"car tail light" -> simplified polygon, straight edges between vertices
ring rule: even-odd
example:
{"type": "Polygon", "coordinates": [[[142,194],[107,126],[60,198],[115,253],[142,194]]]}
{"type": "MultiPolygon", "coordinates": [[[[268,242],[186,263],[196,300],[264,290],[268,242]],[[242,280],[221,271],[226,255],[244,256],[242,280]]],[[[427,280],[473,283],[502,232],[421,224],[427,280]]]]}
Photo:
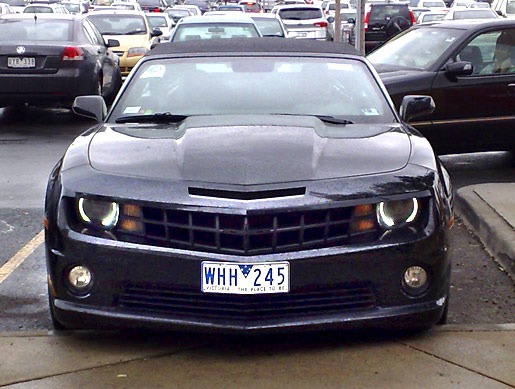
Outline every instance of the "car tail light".
{"type": "Polygon", "coordinates": [[[324,21],[320,22],[318,22],[314,23],[314,26],[319,27],[327,27],[328,23],[324,21]]]}
{"type": "Polygon", "coordinates": [[[364,23],[364,31],[366,32],[368,29],[368,24],[370,17],[370,12],[367,12],[365,17],[364,20],[363,25],[364,23]]]}
{"type": "Polygon", "coordinates": [[[63,61],[79,61],[84,59],[83,53],[84,54],[83,50],[78,47],[72,46],[68,46],[66,47],[65,47],[61,57],[62,62],[63,61]]]}

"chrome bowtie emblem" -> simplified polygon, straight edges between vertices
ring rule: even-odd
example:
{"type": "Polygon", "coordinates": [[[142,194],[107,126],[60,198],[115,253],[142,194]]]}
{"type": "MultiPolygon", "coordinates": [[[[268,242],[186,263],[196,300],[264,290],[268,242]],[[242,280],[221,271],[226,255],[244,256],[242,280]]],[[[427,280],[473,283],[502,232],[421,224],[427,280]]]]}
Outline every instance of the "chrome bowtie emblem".
{"type": "Polygon", "coordinates": [[[26,50],[24,46],[19,46],[16,48],[16,52],[21,55],[22,54],[24,54],[26,50]]]}

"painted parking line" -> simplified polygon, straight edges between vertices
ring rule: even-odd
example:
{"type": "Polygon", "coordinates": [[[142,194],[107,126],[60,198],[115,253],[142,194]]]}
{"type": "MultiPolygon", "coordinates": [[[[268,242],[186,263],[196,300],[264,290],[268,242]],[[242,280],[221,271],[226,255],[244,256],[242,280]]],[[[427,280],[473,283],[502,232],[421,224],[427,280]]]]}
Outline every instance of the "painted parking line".
{"type": "Polygon", "coordinates": [[[23,247],[7,262],[0,268],[0,284],[17,268],[23,263],[25,259],[29,257],[44,241],[44,230],[42,230],[30,241],[23,247]]]}

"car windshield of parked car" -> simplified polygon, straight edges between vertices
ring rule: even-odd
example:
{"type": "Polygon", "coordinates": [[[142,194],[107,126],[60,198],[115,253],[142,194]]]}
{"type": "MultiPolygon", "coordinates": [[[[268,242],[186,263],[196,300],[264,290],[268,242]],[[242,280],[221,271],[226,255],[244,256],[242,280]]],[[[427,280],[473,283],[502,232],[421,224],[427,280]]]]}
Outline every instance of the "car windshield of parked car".
{"type": "Polygon", "coordinates": [[[384,45],[370,53],[367,57],[374,66],[383,65],[391,65],[395,67],[400,67],[415,68],[425,70],[429,69],[441,56],[444,51],[450,46],[462,35],[466,32],[465,30],[448,28],[426,28],[410,30],[403,34],[398,35],[384,45]]]}
{"type": "Polygon", "coordinates": [[[170,119],[200,115],[303,115],[316,116],[333,121],[337,124],[360,123],[392,123],[396,121],[394,114],[378,84],[365,64],[358,60],[339,60],[325,59],[248,56],[240,57],[177,59],[147,61],[139,67],[113,109],[108,122],[131,121],[130,116],[150,115],[149,119],[158,115],[169,115],[170,119]]]}
{"type": "Polygon", "coordinates": [[[36,23],[33,18],[27,19],[19,19],[15,20],[9,19],[4,19],[0,18],[0,42],[7,42],[11,43],[15,36],[17,42],[32,41],[72,41],[72,22],[67,20],[59,20],[39,18],[36,23]]]}
{"type": "Polygon", "coordinates": [[[291,8],[287,9],[282,9],[278,11],[279,16],[284,20],[306,20],[322,18],[323,16],[321,9],[311,8],[291,8]]]}
{"type": "Polygon", "coordinates": [[[87,17],[97,28],[102,35],[129,35],[146,34],[147,32],[146,26],[143,17],[139,15],[133,15],[127,14],[123,15],[115,14],[92,14],[87,17]]]}
{"type": "Polygon", "coordinates": [[[191,23],[179,25],[176,27],[176,31],[172,39],[173,42],[203,39],[230,38],[242,38],[259,37],[259,32],[254,24],[234,22],[228,23],[209,23],[191,23]]]}

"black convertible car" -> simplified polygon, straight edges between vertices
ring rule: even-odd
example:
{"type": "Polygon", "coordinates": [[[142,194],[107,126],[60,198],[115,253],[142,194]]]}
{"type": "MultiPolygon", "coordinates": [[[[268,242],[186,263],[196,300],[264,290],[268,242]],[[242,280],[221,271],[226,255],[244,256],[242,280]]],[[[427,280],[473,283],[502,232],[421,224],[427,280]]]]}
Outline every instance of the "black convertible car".
{"type": "Polygon", "coordinates": [[[383,85],[367,61],[350,46],[333,43],[248,38],[224,42],[207,40],[159,45],[138,64],[125,83],[108,115],[101,96],[83,96],[75,99],[74,112],[97,119],[100,123],[76,139],[50,174],[46,197],[46,247],[50,309],[55,328],[100,328],[145,327],[218,331],[252,332],[303,329],[379,327],[383,328],[426,327],[445,321],[449,298],[450,266],[448,255],[448,233],[453,223],[451,186],[448,175],[425,138],[403,121],[434,109],[432,99],[425,96],[407,96],[398,115],[383,85]]]}

